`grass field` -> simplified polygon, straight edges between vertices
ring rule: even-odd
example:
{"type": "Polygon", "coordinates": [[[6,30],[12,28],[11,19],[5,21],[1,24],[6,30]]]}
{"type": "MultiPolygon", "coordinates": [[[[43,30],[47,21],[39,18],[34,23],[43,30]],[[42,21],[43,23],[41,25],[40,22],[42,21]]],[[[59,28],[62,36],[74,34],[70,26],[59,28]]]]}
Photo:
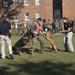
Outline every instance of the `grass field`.
{"type": "MultiPolygon", "coordinates": [[[[40,49],[39,51],[40,47],[38,40],[36,44],[36,49],[37,49],[34,56],[29,53],[28,50],[28,46],[25,46],[24,49],[25,49],[24,54],[23,56],[17,55],[14,54],[14,58],[15,59],[11,60],[5,58],[4,60],[0,59],[0,75],[75,75],[75,53],[64,52],[63,39],[63,35],[52,35],[54,39],[57,43],[57,47],[59,51],[57,53],[51,52],[50,53],[49,46],[49,42],[47,41],[43,38],[45,43],[45,50],[44,48],[45,53],[44,54],[40,53],[40,49]]],[[[12,45],[16,44],[15,43],[21,36],[12,36],[12,45]]],[[[73,43],[75,49],[75,42],[74,37],[75,39],[75,33],[73,37],[73,43]]],[[[8,57],[8,50],[6,45],[6,54],[8,57]]]]}

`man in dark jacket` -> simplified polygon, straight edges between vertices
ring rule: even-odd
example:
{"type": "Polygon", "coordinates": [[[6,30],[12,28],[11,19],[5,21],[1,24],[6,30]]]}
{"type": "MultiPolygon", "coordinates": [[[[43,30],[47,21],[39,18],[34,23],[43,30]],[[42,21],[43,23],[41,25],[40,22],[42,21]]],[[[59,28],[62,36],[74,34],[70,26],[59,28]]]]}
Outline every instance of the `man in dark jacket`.
{"type": "Polygon", "coordinates": [[[64,34],[64,43],[65,51],[74,52],[74,50],[72,42],[73,30],[72,25],[68,22],[67,18],[64,17],[63,19],[64,23],[64,30],[62,31],[64,34]]]}
{"type": "Polygon", "coordinates": [[[1,20],[3,21],[0,23],[0,38],[1,50],[1,58],[4,59],[5,57],[5,42],[6,42],[8,46],[9,54],[10,58],[13,59],[12,50],[11,40],[10,37],[12,33],[11,26],[11,25],[5,18],[1,20]]]}

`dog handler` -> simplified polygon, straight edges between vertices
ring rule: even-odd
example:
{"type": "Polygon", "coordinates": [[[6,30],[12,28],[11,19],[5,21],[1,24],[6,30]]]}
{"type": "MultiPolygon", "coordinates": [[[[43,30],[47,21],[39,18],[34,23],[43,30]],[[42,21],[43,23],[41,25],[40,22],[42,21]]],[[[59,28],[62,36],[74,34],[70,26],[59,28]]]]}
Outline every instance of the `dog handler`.
{"type": "Polygon", "coordinates": [[[1,50],[1,58],[4,59],[5,57],[5,42],[6,42],[8,46],[9,54],[10,58],[13,59],[12,50],[11,40],[10,37],[12,33],[11,26],[11,24],[4,18],[3,18],[1,23],[0,24],[0,38],[1,50]]]}
{"type": "Polygon", "coordinates": [[[39,41],[41,45],[41,50],[43,54],[43,51],[44,43],[42,38],[43,37],[41,37],[43,33],[42,32],[43,27],[43,23],[41,18],[38,18],[31,26],[30,30],[32,35],[32,54],[35,49],[35,43],[37,38],[38,40],[39,41]]]}
{"type": "Polygon", "coordinates": [[[73,29],[71,25],[68,21],[67,18],[63,18],[64,26],[64,30],[62,31],[64,34],[64,43],[65,51],[74,52],[74,50],[72,42],[73,30],[73,29]]]}

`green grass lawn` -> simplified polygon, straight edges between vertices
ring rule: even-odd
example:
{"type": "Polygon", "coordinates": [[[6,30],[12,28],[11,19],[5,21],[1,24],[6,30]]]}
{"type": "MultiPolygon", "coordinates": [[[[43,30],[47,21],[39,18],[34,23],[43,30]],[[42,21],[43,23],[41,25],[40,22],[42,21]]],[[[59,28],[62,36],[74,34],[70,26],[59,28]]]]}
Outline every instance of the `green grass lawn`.
{"type": "MultiPolygon", "coordinates": [[[[75,53],[64,52],[63,39],[63,35],[53,35],[55,34],[52,35],[54,39],[57,43],[57,47],[59,51],[57,53],[51,52],[50,51],[49,46],[49,42],[47,41],[43,38],[45,43],[45,50],[44,48],[45,53],[44,54],[40,53],[40,49],[39,51],[40,47],[38,40],[36,44],[36,49],[38,49],[35,53],[35,55],[34,56],[28,53],[30,52],[26,51],[28,50],[28,46],[26,46],[24,47],[25,51],[23,55],[24,56],[16,55],[14,53],[14,58],[15,59],[11,60],[5,58],[4,60],[0,59],[0,75],[75,75],[75,53]]],[[[12,36],[12,45],[16,44],[15,43],[21,36],[12,36]]],[[[74,37],[75,39],[75,33],[73,37],[73,43],[75,49],[75,42],[74,37]]],[[[8,55],[8,50],[6,45],[6,55],[8,55]]]]}

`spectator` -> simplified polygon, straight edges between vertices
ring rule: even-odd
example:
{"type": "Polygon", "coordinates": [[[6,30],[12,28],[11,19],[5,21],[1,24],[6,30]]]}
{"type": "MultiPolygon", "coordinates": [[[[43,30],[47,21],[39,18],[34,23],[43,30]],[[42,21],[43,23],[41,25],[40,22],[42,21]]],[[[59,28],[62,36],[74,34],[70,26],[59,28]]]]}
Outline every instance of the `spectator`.
{"type": "Polygon", "coordinates": [[[53,21],[52,24],[52,34],[55,33],[56,33],[56,28],[55,21],[53,21]]]}
{"type": "Polygon", "coordinates": [[[71,17],[70,21],[69,21],[72,27],[72,28],[74,32],[74,19],[72,18],[71,17]]]}

